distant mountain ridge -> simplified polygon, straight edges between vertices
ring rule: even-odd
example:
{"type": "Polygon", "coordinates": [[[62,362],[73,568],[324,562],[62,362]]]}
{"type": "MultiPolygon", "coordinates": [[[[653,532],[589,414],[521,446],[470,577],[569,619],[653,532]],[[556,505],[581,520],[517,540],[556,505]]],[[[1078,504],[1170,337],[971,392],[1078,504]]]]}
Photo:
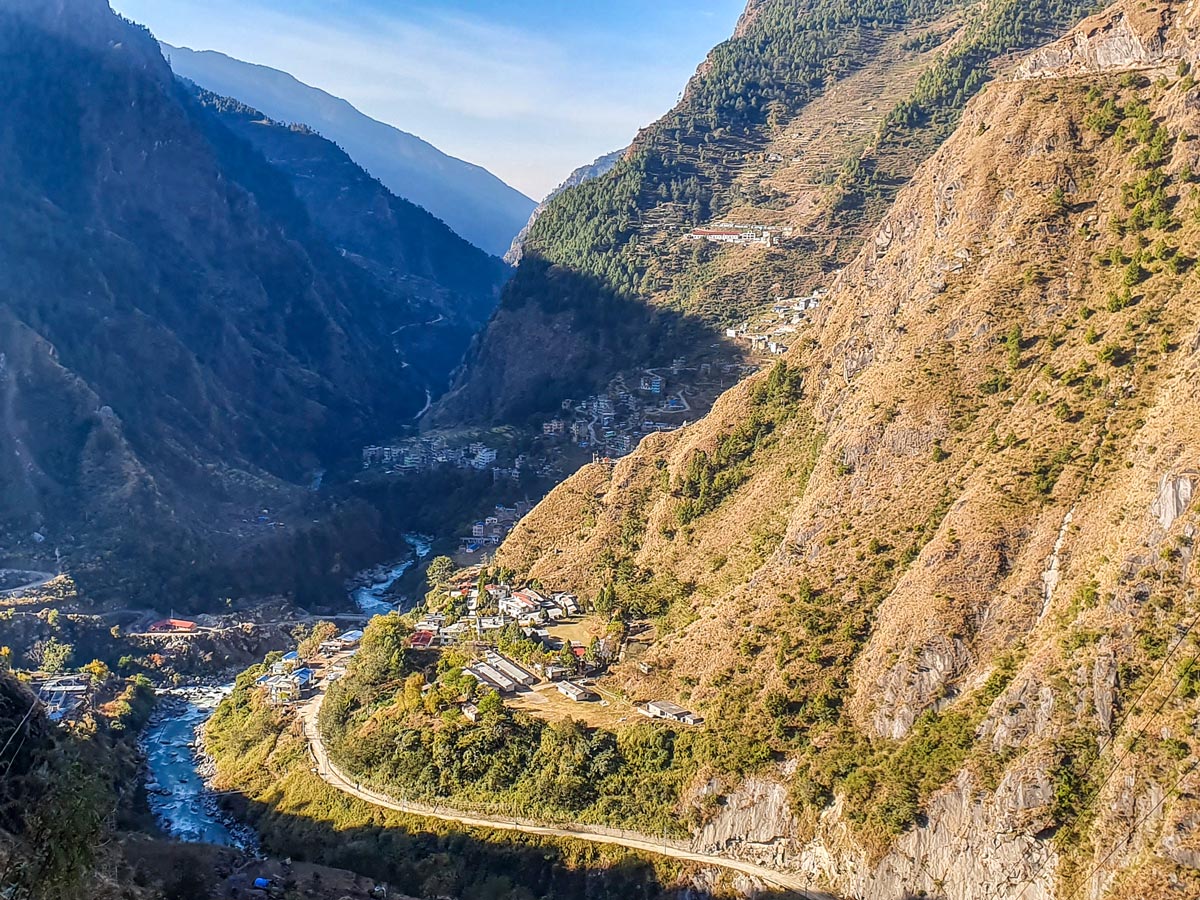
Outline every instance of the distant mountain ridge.
{"type": "Polygon", "coordinates": [[[541,213],[545,210],[548,204],[564,191],[605,174],[613,168],[626,151],[622,149],[603,155],[592,162],[577,168],[560,184],[545,197],[533,211],[526,225],[514,239],[503,260],[514,267],[519,264],[523,254],[523,244],[541,213]]]}
{"type": "Polygon", "coordinates": [[[216,94],[234,98],[281,122],[305,124],[341,147],[360,165],[398,196],[425,208],[470,242],[497,257],[503,255],[534,209],[537,203],[481,167],[447,155],[424,140],[367,116],[343,99],[306,84],[287,73],[268,67],[241,61],[215,51],[199,51],[160,44],[175,73],[216,94]]]}

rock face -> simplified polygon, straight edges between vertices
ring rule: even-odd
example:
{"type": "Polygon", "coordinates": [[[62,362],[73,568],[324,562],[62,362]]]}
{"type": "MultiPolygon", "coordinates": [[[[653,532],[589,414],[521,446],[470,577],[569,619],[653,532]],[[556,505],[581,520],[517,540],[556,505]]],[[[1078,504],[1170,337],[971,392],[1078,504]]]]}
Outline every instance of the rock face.
{"type": "Polygon", "coordinates": [[[1160,484],[1159,491],[1151,508],[1151,513],[1157,520],[1164,531],[1169,530],[1174,522],[1188,509],[1191,504],[1199,475],[1190,473],[1186,475],[1164,475],[1160,484]]]}
{"type": "Polygon", "coordinates": [[[1022,79],[1090,75],[1111,72],[1174,67],[1181,61],[1196,62],[1196,37],[1200,14],[1194,7],[1180,8],[1180,4],[1165,3],[1149,5],[1131,0],[1125,0],[1082,24],[1069,35],[1032,54],[1017,70],[1016,77],[1022,79]]]}

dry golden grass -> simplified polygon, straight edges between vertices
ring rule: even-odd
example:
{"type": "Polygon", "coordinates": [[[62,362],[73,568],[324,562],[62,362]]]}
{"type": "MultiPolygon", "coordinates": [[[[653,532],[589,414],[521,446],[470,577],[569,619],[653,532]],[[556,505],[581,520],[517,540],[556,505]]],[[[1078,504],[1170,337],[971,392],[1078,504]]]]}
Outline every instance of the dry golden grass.
{"type": "MultiPolygon", "coordinates": [[[[610,472],[593,466],[552,494],[501,548],[500,561],[547,583],[594,594],[609,576],[604,555],[624,552],[637,565],[691,586],[690,611],[682,627],[666,628],[645,657],[657,665],[649,677],[626,665],[611,679],[631,696],[666,695],[763,729],[768,695],[781,692],[799,702],[821,691],[839,690],[846,701],[840,720],[876,746],[904,736],[923,711],[949,709],[980,686],[1002,658],[1016,660],[1016,675],[991,712],[997,717],[1027,685],[1053,685],[1054,726],[1026,737],[1015,758],[1053,760],[1056,740],[1103,727],[1097,661],[1112,652],[1139,685],[1158,667],[1154,646],[1195,612],[1190,563],[1196,516],[1190,510],[1165,531],[1150,511],[1164,477],[1200,472],[1197,274],[1190,261],[1200,258],[1200,199],[1189,174],[1200,166],[1200,114],[1195,90],[1173,70],[1165,82],[1134,84],[1115,75],[992,85],[969,109],[957,134],[922,168],[789,355],[805,374],[805,396],[776,443],[753,457],[753,476],[715,511],[680,528],[670,490],[696,449],[709,450],[747,415],[749,385],[730,390],[706,419],[674,435],[652,438],[610,472]],[[1119,234],[1131,211],[1121,191],[1156,165],[1132,158],[1144,141],[1101,133],[1092,118],[1108,97],[1130,111],[1141,101],[1172,140],[1164,162],[1172,224],[1119,234]],[[1097,258],[1115,249],[1126,258],[1162,242],[1168,256],[1147,261],[1145,278],[1121,301],[1127,264],[1105,265],[1097,258]],[[797,597],[804,581],[841,622],[862,622],[862,636],[824,633],[797,597]],[[1046,603],[1044,573],[1056,555],[1059,581],[1046,603]],[[631,519],[644,525],[637,546],[621,547],[631,519]],[[1093,583],[1096,603],[1078,602],[1093,583]],[[1171,253],[1189,262],[1172,273],[1171,253]]],[[[1098,842],[1134,824],[1117,812],[1104,812],[1095,829],[1098,842]]],[[[1165,763],[1138,776],[1162,784],[1173,770],[1165,763]]],[[[1172,822],[1195,804],[1170,803],[1172,822]]],[[[1133,849],[1112,863],[1136,862],[1133,849]]]]}

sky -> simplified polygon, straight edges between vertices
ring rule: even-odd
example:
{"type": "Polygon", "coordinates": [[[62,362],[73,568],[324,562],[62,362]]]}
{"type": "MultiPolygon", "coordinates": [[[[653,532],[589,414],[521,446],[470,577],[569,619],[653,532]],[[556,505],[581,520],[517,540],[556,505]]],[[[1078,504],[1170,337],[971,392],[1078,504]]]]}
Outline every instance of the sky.
{"type": "Polygon", "coordinates": [[[239,59],[286,71],[304,82],[344,98],[369,115],[425,139],[450,154],[483,166],[535,199],[540,199],[577,167],[629,143],[636,132],[672,107],[692,73],[711,47],[729,37],[746,0],[110,0],[115,10],[151,29],[162,41],[199,50],[216,50],[239,59]]]}

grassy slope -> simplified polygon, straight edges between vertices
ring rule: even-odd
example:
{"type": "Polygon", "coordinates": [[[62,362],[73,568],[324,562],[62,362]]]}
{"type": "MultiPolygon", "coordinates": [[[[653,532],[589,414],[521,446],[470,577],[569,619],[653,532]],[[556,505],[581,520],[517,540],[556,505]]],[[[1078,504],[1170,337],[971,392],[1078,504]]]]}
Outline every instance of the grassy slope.
{"type": "MultiPolygon", "coordinates": [[[[992,86],[970,109],[955,137],[920,171],[788,361],[805,372],[806,392],[778,443],[753,457],[751,478],[715,511],[681,527],[676,490],[696,450],[710,451],[745,418],[748,386],[726,394],[707,419],[675,435],[651,439],[609,473],[593,466],[562,487],[514,532],[498,561],[552,584],[596,592],[614,577],[613,547],[645,574],[694,586],[688,627],[666,636],[655,649],[656,675],[621,670],[612,681],[633,698],[674,695],[722,722],[736,722],[800,761],[792,786],[799,809],[815,809],[839,792],[865,845],[881,850],[953,771],[970,764],[986,782],[1027,765],[1066,785],[1076,776],[1073,741],[1095,748],[1105,703],[1091,676],[1112,653],[1121,663],[1118,711],[1151,680],[1173,632],[1195,612],[1188,591],[1191,514],[1165,534],[1148,512],[1163,475],[1189,469],[1198,436],[1184,400],[1198,388],[1189,356],[1196,327],[1191,260],[1200,254],[1199,205],[1192,182],[1197,128],[1190,77],[1138,84],[1115,77],[992,86]],[[1040,733],[996,737],[999,723],[1033,684],[1053,688],[1053,723],[1040,733]],[[1071,509],[1060,555],[1061,579],[1043,616],[1043,571],[1071,509]],[[1162,199],[1138,180],[1149,170],[1165,175],[1162,199]]],[[[1180,729],[1181,745],[1153,738],[1127,761],[1136,796],[1169,782],[1193,748],[1180,729]]],[[[1085,832],[1059,831],[1068,881],[1131,818],[1113,811],[1085,832]]],[[[1072,822],[1089,790],[1086,780],[1045,811],[1049,824],[1072,822]]],[[[1193,705],[1173,701],[1169,715],[1187,717],[1193,705]]],[[[1178,821],[1191,807],[1171,805],[1167,821],[1178,821]]],[[[1167,662],[1174,668],[1191,656],[1186,646],[1167,662]]]]}
{"type": "Polygon", "coordinates": [[[644,859],[615,847],[466,828],[374,808],[340,794],[311,773],[311,762],[297,724],[265,706],[250,684],[262,669],[255,667],[242,675],[232,699],[221,706],[208,727],[206,749],[216,757],[219,784],[244,791],[247,800],[244,810],[257,827],[269,852],[360,871],[417,896],[491,897],[518,900],[532,896],[548,898],[674,897],[672,886],[686,870],[665,859],[644,859]]]}

